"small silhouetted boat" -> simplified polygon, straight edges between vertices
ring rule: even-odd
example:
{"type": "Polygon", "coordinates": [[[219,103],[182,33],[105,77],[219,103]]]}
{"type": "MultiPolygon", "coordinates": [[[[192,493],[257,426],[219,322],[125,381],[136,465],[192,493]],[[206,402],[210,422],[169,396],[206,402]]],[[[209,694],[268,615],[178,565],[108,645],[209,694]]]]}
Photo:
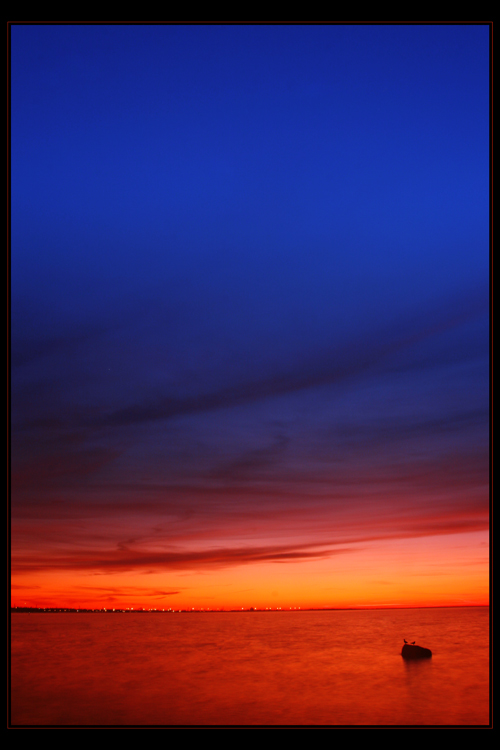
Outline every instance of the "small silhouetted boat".
{"type": "Polygon", "coordinates": [[[409,644],[405,642],[405,645],[403,646],[401,654],[403,658],[408,659],[415,659],[430,658],[432,654],[431,650],[427,648],[421,647],[417,645],[409,644]]]}

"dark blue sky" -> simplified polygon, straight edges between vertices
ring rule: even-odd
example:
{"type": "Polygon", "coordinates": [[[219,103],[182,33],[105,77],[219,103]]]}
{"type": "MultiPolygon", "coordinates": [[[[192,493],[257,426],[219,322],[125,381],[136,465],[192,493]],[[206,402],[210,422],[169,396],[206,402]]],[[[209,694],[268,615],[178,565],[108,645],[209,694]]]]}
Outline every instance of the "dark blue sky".
{"type": "MultiPolygon", "coordinates": [[[[310,481],[371,483],[374,473],[429,476],[427,465],[460,465],[473,492],[487,485],[488,427],[489,151],[489,26],[15,26],[11,26],[12,206],[12,428],[13,504],[25,518],[57,497],[78,507],[93,498],[119,504],[123,488],[196,484],[200,492],[235,484],[251,495],[256,517],[261,513],[255,485],[277,498],[291,478],[306,496],[310,481]]],[[[183,498],[170,501],[183,510],[183,498]]],[[[225,512],[223,499],[214,515],[225,512]]]]}

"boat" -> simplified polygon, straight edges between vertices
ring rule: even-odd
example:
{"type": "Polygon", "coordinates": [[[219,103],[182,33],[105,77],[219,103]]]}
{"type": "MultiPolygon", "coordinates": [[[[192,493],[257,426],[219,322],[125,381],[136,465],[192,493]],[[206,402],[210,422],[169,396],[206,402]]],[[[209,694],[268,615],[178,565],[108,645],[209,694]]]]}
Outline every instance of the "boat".
{"type": "Polygon", "coordinates": [[[415,659],[430,658],[432,654],[431,650],[417,645],[411,645],[405,643],[405,645],[403,646],[401,654],[404,659],[415,659]]]}

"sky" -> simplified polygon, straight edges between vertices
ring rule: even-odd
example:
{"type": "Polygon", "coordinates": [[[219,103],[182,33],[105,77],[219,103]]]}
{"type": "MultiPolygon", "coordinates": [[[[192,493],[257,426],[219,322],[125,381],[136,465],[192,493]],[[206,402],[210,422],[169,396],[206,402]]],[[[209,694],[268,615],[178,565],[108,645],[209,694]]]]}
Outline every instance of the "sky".
{"type": "Polygon", "coordinates": [[[186,608],[436,606],[489,603],[489,25],[11,25],[11,389],[11,554],[13,606],[186,608]]]}

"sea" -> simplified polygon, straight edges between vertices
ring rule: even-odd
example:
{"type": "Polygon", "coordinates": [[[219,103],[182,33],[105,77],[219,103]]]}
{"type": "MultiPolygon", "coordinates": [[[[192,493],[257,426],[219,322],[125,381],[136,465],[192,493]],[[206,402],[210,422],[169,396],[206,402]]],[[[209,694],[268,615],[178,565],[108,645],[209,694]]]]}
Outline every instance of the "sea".
{"type": "Polygon", "coordinates": [[[11,619],[10,726],[245,726],[249,725],[404,726],[490,726],[490,677],[489,608],[483,607],[409,609],[161,613],[13,613],[11,619]],[[405,639],[432,650],[432,658],[407,662],[400,654],[405,639]]]}

